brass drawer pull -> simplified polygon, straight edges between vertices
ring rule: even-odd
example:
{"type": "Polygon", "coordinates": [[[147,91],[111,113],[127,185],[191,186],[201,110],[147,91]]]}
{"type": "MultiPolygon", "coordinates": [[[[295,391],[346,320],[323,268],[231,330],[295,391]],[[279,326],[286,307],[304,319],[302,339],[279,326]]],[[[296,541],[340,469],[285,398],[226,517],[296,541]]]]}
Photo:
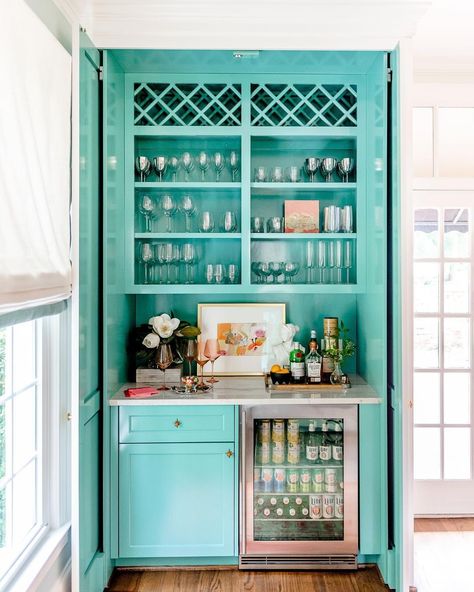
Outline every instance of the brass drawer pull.
{"type": "Polygon", "coordinates": [[[182,425],[182,422],[178,420],[180,419],[175,419],[177,420],[174,423],[175,427],[178,428],[182,425]]]}
{"type": "Polygon", "coordinates": [[[233,452],[229,449],[226,453],[226,455],[229,459],[230,458],[233,456],[233,452]]]}

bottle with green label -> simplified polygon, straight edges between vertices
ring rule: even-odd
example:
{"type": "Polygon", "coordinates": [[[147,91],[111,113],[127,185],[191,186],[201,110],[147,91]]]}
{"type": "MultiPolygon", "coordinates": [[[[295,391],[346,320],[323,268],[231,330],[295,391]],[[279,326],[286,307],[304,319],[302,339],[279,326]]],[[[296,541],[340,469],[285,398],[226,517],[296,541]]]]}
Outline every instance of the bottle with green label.
{"type": "Polygon", "coordinates": [[[289,356],[290,363],[291,381],[297,384],[303,384],[305,381],[305,363],[304,354],[300,347],[300,343],[295,342],[289,356]]]}

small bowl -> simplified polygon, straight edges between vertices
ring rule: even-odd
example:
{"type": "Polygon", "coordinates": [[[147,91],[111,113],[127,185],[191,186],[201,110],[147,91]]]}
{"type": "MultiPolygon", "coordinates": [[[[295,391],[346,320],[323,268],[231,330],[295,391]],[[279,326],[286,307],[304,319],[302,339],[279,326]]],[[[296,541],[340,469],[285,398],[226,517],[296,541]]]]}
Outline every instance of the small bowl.
{"type": "Polygon", "coordinates": [[[284,373],[270,372],[270,376],[273,384],[289,384],[290,382],[291,374],[289,373],[284,373]]]}

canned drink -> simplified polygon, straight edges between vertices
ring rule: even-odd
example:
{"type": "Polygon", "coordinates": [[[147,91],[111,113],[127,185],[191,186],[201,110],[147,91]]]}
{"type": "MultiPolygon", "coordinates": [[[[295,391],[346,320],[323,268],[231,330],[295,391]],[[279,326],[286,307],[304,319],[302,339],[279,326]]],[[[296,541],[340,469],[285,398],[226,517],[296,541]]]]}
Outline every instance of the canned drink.
{"type": "Polygon", "coordinates": [[[311,490],[311,481],[312,477],[311,473],[311,469],[307,468],[303,468],[300,472],[300,491],[303,493],[309,493],[311,490]]]}
{"type": "Polygon", "coordinates": [[[275,442],[284,443],[285,439],[285,421],[281,419],[274,419],[272,422],[272,441],[275,442]]]}
{"type": "Polygon", "coordinates": [[[295,469],[288,469],[286,474],[287,478],[287,491],[290,493],[297,493],[299,489],[299,470],[295,469]]]}
{"type": "Polygon", "coordinates": [[[324,490],[324,484],[325,476],[324,469],[320,468],[314,468],[312,475],[312,491],[315,493],[322,493],[324,490]]]}
{"type": "Polygon", "coordinates": [[[326,492],[331,493],[335,493],[337,490],[337,469],[333,468],[325,468],[325,482],[326,492]]]}
{"type": "Polygon", "coordinates": [[[274,471],[274,490],[275,492],[279,492],[281,493],[285,491],[286,483],[286,469],[282,468],[275,468],[274,471]]]}
{"type": "Polygon", "coordinates": [[[288,442],[297,443],[295,444],[299,443],[299,420],[295,419],[290,419],[288,420],[287,431],[287,438],[288,442]]]}
{"type": "Polygon", "coordinates": [[[334,514],[335,518],[343,519],[344,515],[344,504],[343,495],[336,495],[335,498],[335,503],[334,514]]]}
{"type": "Polygon", "coordinates": [[[334,506],[335,502],[335,496],[332,494],[327,494],[323,496],[322,514],[323,518],[329,519],[334,518],[335,510],[334,506]]]}
{"type": "Polygon", "coordinates": [[[288,442],[287,456],[287,460],[289,464],[298,464],[300,461],[300,445],[296,443],[290,442],[288,442]]]}
{"type": "Polygon", "coordinates": [[[259,422],[258,427],[258,442],[261,443],[268,443],[270,442],[270,438],[271,426],[270,420],[266,419],[264,419],[259,422]]]}
{"type": "Polygon", "coordinates": [[[311,519],[322,519],[322,507],[323,499],[322,501],[323,495],[311,495],[309,502],[310,503],[309,514],[311,519]]]}
{"type": "Polygon", "coordinates": [[[272,442],[272,462],[275,464],[283,464],[285,459],[285,447],[283,442],[278,442],[280,441],[274,442],[276,441],[272,442]]]}
{"type": "Polygon", "coordinates": [[[264,468],[262,469],[263,491],[266,492],[272,492],[273,490],[273,469],[271,468],[264,468]]]}
{"type": "Polygon", "coordinates": [[[261,476],[261,470],[259,467],[258,469],[254,469],[254,491],[257,492],[261,492],[263,489],[263,484],[261,476]]]}
{"type": "Polygon", "coordinates": [[[332,456],[333,460],[338,461],[342,461],[343,459],[343,449],[342,445],[333,445],[332,448],[332,456]]]}
{"type": "Polygon", "coordinates": [[[267,442],[261,444],[260,454],[261,458],[261,463],[264,464],[269,464],[270,462],[270,457],[271,449],[270,444],[271,443],[267,442]]]}

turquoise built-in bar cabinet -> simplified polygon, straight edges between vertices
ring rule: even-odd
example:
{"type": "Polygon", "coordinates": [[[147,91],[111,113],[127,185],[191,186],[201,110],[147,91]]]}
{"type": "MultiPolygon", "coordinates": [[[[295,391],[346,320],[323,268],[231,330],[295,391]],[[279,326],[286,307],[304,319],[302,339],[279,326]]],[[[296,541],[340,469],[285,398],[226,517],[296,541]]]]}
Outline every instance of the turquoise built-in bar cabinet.
{"type": "MultiPolygon", "coordinates": [[[[390,190],[396,176],[392,170],[394,120],[388,72],[391,56],[382,52],[277,52],[103,50],[101,60],[102,86],[97,95],[102,107],[102,225],[101,268],[102,326],[98,333],[103,349],[100,413],[103,457],[83,459],[83,480],[98,474],[90,463],[98,462],[103,475],[96,514],[81,509],[82,530],[90,554],[84,558],[83,579],[96,569],[106,577],[114,565],[238,564],[239,405],[216,407],[210,413],[200,406],[186,410],[191,421],[205,426],[181,439],[162,435],[161,416],[182,423],[174,406],[142,408],[138,415],[126,407],[109,406],[109,400],[125,382],[134,380],[133,355],[126,349],[130,330],[156,314],[172,310],[177,317],[196,322],[198,302],[284,302],[288,321],[302,327],[297,339],[306,344],[312,327],[321,328],[323,316],[341,317],[358,345],[357,356],[344,369],[361,377],[378,396],[379,404],[359,406],[359,563],[377,563],[388,585],[397,589],[401,570],[397,475],[394,471],[392,427],[397,420],[392,399],[398,388],[393,302],[397,302],[392,229],[396,225],[397,195],[390,190]],[[300,203],[305,200],[319,201],[319,234],[278,233],[267,221],[285,215],[285,202],[300,203]],[[307,158],[352,158],[355,166],[347,179],[335,172],[318,171],[314,179],[303,170],[307,158]],[[342,231],[323,215],[331,206],[346,207],[353,215],[342,231]],[[168,166],[162,171],[159,162],[141,176],[134,166],[138,157],[166,157],[168,166]],[[193,488],[208,490],[209,505],[193,506],[193,488]],[[272,275],[265,266],[270,260],[297,263],[272,275]],[[218,152],[227,159],[224,169],[213,157],[218,152]],[[183,260],[182,244],[190,245],[188,258],[183,260]],[[174,488],[188,481],[189,492],[174,488]]],[[[93,120],[85,121],[80,156],[87,156],[87,125],[93,128],[93,120]]],[[[83,59],[91,65],[91,50],[83,49],[83,59]]],[[[83,186],[94,181],[84,175],[83,186]]]]}

